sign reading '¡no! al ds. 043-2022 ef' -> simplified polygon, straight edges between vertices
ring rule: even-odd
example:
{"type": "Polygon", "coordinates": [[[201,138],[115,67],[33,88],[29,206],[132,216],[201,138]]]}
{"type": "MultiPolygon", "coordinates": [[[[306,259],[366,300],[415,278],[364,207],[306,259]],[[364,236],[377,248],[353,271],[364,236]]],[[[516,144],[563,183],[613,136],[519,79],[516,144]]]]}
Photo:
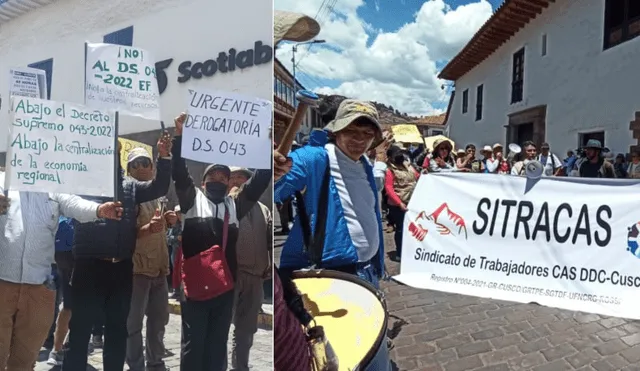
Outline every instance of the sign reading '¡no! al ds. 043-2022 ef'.
{"type": "MultiPolygon", "coordinates": [[[[263,64],[270,63],[273,59],[273,50],[272,46],[263,44],[263,41],[255,41],[253,48],[241,51],[231,48],[227,51],[221,51],[215,59],[211,59],[201,62],[183,61],[178,66],[178,71],[179,75],[177,79],[178,83],[184,83],[192,79],[200,79],[204,77],[210,77],[218,73],[224,73],[231,72],[237,69],[244,69],[263,64]]],[[[173,57],[156,63],[156,76],[160,95],[165,91],[168,85],[168,78],[166,74],[166,69],[173,63],[173,57]]]]}

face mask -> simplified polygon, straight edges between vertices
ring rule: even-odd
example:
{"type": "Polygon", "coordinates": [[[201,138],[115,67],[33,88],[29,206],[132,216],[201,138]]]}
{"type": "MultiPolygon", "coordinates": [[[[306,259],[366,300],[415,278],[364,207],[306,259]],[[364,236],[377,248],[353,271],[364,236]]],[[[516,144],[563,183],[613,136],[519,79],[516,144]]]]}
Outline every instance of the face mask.
{"type": "Polygon", "coordinates": [[[205,189],[208,197],[211,201],[215,202],[219,202],[223,200],[227,193],[227,185],[219,182],[209,182],[205,184],[205,189]]]}

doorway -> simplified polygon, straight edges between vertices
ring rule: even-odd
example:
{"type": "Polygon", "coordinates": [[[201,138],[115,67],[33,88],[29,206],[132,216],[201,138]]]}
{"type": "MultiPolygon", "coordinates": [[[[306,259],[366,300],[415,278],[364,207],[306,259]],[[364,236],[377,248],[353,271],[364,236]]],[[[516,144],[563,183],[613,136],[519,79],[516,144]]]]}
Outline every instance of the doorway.
{"type": "Polygon", "coordinates": [[[533,141],[534,137],[534,125],[531,121],[530,123],[526,123],[517,125],[515,131],[516,131],[514,143],[516,143],[519,145],[527,141],[533,141]]]}
{"type": "Polygon", "coordinates": [[[508,116],[508,124],[506,127],[506,144],[515,143],[519,145],[526,141],[533,141],[538,147],[545,141],[546,135],[546,106],[539,106],[515,113],[508,116]]]}

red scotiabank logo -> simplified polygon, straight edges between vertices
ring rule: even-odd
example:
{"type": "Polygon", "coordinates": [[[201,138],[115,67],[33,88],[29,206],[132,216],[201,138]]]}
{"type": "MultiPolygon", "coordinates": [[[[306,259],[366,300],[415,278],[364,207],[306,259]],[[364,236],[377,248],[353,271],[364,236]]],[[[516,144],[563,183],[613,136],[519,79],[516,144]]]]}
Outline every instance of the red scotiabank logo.
{"type": "Polygon", "coordinates": [[[467,231],[464,218],[449,209],[447,203],[444,203],[428,216],[425,210],[420,212],[416,219],[409,224],[409,231],[414,238],[421,242],[425,239],[431,228],[435,229],[435,232],[444,236],[449,235],[458,237],[463,235],[466,240],[467,238],[467,231]]]}

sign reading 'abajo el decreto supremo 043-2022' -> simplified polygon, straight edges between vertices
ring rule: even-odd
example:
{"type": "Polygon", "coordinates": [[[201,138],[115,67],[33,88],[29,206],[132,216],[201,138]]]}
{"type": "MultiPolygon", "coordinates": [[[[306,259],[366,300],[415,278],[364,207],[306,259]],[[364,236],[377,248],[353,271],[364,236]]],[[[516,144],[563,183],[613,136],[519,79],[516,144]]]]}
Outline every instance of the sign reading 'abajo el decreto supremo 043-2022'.
{"type": "Polygon", "coordinates": [[[404,224],[403,249],[400,275],[394,279],[414,287],[527,303],[532,302],[565,309],[629,318],[640,319],[638,290],[640,285],[640,214],[635,201],[640,191],[640,181],[626,180],[555,178],[530,179],[514,176],[452,173],[422,175],[408,206],[404,224]]]}
{"type": "Polygon", "coordinates": [[[112,197],[114,173],[115,115],[110,110],[99,110],[72,103],[58,102],[34,98],[14,96],[12,100],[12,108],[9,129],[9,145],[7,155],[7,174],[5,178],[5,189],[16,191],[60,193],[112,197]]]}

